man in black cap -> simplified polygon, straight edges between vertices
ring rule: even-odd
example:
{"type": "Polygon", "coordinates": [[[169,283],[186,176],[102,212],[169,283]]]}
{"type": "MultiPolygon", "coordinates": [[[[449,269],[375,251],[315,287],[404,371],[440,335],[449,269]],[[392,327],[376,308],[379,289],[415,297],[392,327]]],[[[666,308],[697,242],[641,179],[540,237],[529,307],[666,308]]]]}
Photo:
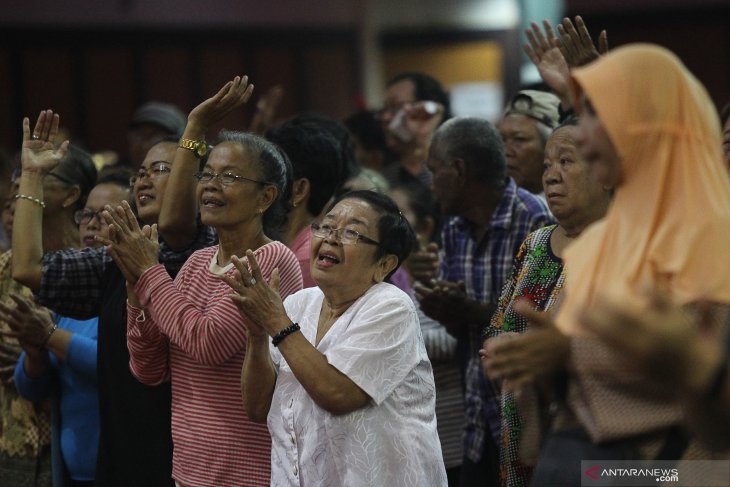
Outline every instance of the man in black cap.
{"type": "Polygon", "coordinates": [[[136,169],[140,166],[150,148],[165,137],[169,136],[180,137],[186,125],[186,115],[174,105],[153,101],[144,104],[137,109],[130,124],[128,133],[129,149],[128,160],[131,167],[136,169]]]}

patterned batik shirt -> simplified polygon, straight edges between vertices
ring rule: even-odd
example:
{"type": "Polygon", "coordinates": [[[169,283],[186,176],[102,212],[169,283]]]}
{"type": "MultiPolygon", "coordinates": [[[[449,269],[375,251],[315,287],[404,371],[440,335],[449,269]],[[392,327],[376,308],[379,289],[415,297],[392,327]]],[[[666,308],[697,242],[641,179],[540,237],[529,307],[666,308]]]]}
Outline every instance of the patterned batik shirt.
{"type": "MultiPolygon", "coordinates": [[[[14,383],[7,384],[3,383],[0,386],[0,451],[11,457],[38,458],[43,447],[50,444],[50,401],[31,402],[19,396],[14,383]]],[[[30,296],[30,290],[12,279],[12,251],[8,251],[0,255],[0,300],[13,307],[9,294],[13,293],[26,296],[30,296]]],[[[17,340],[0,336],[0,340],[17,346],[17,340]]],[[[0,329],[9,331],[8,325],[4,322],[0,322],[0,329]]],[[[0,473],[0,480],[4,476],[0,473]]]]}
{"type": "MultiPolygon", "coordinates": [[[[493,214],[486,233],[476,242],[473,237],[473,224],[460,217],[452,217],[446,221],[442,234],[443,245],[440,272],[441,279],[453,282],[464,281],[467,297],[485,304],[496,305],[502,289],[512,269],[512,264],[521,244],[529,233],[546,225],[553,223],[553,219],[545,203],[536,196],[516,186],[513,180],[509,179],[498,205],[493,214]]],[[[479,462],[483,451],[486,431],[490,432],[498,445],[500,436],[499,407],[483,373],[478,354],[481,344],[481,329],[490,317],[485,317],[481,323],[463,323],[468,332],[468,338],[460,342],[460,350],[466,350],[465,391],[465,405],[466,411],[464,440],[465,456],[474,462],[479,462]]]]}
{"type": "MultiPolygon", "coordinates": [[[[527,331],[527,320],[513,311],[512,307],[518,299],[528,299],[537,310],[546,311],[554,305],[562,289],[565,277],[562,260],[554,255],[550,243],[551,236],[557,225],[553,225],[535,231],[528,236],[518,252],[510,280],[506,284],[499,301],[497,309],[484,333],[485,337],[493,337],[505,332],[523,333],[527,331]]],[[[528,487],[532,470],[520,461],[520,443],[523,424],[514,395],[507,391],[503,391],[501,397],[500,485],[512,487],[528,487]]]]}

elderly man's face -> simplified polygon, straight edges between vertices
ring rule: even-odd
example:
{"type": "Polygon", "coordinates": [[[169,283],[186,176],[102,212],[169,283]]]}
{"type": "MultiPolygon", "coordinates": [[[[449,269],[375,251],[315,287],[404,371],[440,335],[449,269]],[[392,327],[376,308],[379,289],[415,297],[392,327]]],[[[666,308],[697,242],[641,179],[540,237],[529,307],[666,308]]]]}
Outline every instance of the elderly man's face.
{"type": "Polygon", "coordinates": [[[544,149],[544,143],[537,127],[538,122],[526,116],[518,114],[510,114],[503,118],[497,126],[504,143],[508,175],[513,178],[518,186],[522,187],[535,194],[542,193],[542,180],[544,149]]]}
{"type": "Polygon", "coordinates": [[[452,161],[444,149],[445,144],[442,140],[435,138],[429,149],[429,154],[426,164],[428,168],[432,173],[432,190],[436,198],[439,202],[444,215],[458,215],[459,212],[460,192],[457,186],[458,172],[452,161]]]}

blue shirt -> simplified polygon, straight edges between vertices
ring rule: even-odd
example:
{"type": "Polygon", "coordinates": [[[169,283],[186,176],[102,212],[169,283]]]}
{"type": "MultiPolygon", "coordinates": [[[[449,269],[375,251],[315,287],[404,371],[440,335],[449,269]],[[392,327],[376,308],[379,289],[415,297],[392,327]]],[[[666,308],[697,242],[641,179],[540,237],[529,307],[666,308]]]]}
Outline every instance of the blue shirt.
{"type": "MultiPolygon", "coordinates": [[[[440,278],[451,282],[464,281],[468,298],[487,304],[496,305],[503,287],[511,273],[514,258],[527,235],[537,229],[553,223],[553,219],[544,201],[526,190],[517,187],[513,180],[509,179],[484,235],[476,242],[472,236],[474,225],[460,217],[451,217],[445,223],[442,233],[442,255],[440,269],[440,278]]],[[[464,323],[468,330],[468,338],[460,343],[460,349],[465,351],[465,406],[466,410],[464,444],[466,457],[475,462],[480,461],[487,430],[491,433],[496,444],[499,444],[500,430],[499,407],[483,373],[477,351],[481,348],[481,330],[490,320],[491,316],[484,316],[480,323],[464,323]]]]}
{"type": "Polygon", "coordinates": [[[70,331],[73,335],[69,343],[65,362],[60,361],[54,354],[49,353],[50,365],[41,377],[31,378],[26,374],[23,364],[26,353],[21,354],[15,372],[15,379],[18,392],[23,397],[33,401],[53,396],[56,404],[53,421],[54,435],[60,439],[60,446],[63,462],[71,478],[75,480],[94,480],[99,439],[99,409],[96,366],[98,318],[81,321],[56,315],[58,328],[70,331]]]}

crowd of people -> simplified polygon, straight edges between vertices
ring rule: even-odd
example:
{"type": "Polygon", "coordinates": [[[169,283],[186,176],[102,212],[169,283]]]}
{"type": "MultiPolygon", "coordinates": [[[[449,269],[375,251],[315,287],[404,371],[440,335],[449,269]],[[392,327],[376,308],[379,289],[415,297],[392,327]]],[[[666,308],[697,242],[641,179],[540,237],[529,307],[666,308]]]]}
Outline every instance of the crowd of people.
{"type": "Polygon", "coordinates": [[[701,83],[665,48],[637,43],[609,50],[605,31],[595,46],[581,17],[557,25],[532,23],[525,49],[544,82],[521,90],[509,100],[497,124],[475,117],[452,117],[448,94],[437,80],[423,73],[404,72],[387,83],[382,110],[359,112],[342,122],[309,112],[275,124],[276,107],[285,94],[277,86],[262,97],[249,127],[220,131],[214,144],[208,140],[210,128],[252,100],[255,88],[247,76],[237,76],[185,115],[173,106],[153,101],[139,108],[130,124],[128,161],[113,161],[98,169],[88,152],[61,137],[61,116],[49,109],[23,122],[19,165],[4,186],[3,228],[6,251],[0,255],[0,484],[10,487],[161,486],[580,486],[582,459],[631,460],[730,459],[730,254],[725,249],[730,221],[730,104],[718,114],[701,83]]]}

